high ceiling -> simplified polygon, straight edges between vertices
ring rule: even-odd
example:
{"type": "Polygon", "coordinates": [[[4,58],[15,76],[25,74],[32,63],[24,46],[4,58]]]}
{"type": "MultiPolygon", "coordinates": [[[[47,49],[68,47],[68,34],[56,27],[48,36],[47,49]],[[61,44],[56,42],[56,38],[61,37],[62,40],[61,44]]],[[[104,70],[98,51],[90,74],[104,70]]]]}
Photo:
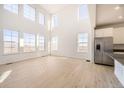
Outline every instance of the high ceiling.
{"type": "Polygon", "coordinates": [[[42,9],[43,8],[48,12],[52,14],[57,12],[63,9],[67,9],[65,8],[69,6],[69,4],[41,4],[42,9]]]}
{"type": "Polygon", "coordinates": [[[96,25],[99,26],[113,24],[123,23],[124,21],[124,5],[106,4],[107,5],[103,4],[99,4],[99,6],[98,4],[96,10],[97,8],[96,12],[97,12],[96,16],[97,14],[96,19],[96,25]]]}
{"type": "MultiPolygon", "coordinates": [[[[106,25],[113,24],[123,23],[124,21],[124,5],[110,4],[100,4],[96,5],[96,26],[102,26],[106,25]]],[[[61,10],[67,9],[69,7],[73,5],[71,4],[41,4],[40,6],[50,13],[53,14],[61,10]]]]}

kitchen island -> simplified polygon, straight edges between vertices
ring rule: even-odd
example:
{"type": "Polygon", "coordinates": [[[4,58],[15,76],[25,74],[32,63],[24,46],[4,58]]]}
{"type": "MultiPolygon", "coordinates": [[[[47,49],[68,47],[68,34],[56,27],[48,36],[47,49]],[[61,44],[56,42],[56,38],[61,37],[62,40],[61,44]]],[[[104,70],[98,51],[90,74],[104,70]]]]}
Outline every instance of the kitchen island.
{"type": "Polygon", "coordinates": [[[111,57],[114,61],[114,72],[116,76],[123,86],[124,86],[124,54],[117,54],[106,52],[107,55],[111,57]]]}

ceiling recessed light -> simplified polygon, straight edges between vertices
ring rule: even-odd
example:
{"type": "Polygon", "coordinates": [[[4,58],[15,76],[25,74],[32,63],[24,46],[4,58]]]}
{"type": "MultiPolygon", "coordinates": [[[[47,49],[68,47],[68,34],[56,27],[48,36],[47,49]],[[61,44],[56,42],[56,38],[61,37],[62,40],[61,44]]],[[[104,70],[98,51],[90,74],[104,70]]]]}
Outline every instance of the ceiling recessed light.
{"type": "Polygon", "coordinates": [[[119,19],[123,19],[124,17],[122,16],[118,16],[119,19]]]}
{"type": "Polygon", "coordinates": [[[118,10],[120,9],[120,6],[117,6],[113,9],[118,10]]]}

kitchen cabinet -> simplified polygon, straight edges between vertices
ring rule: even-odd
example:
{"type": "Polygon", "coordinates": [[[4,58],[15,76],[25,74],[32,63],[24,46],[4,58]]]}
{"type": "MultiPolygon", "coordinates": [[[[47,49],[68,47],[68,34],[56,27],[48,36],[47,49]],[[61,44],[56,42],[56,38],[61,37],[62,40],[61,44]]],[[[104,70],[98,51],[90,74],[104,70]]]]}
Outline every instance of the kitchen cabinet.
{"type": "Polygon", "coordinates": [[[114,44],[124,44],[124,27],[120,27],[118,28],[114,28],[113,34],[114,40],[114,44]]]}
{"type": "Polygon", "coordinates": [[[113,28],[106,28],[102,29],[96,29],[95,32],[95,37],[113,37],[113,28]]]}

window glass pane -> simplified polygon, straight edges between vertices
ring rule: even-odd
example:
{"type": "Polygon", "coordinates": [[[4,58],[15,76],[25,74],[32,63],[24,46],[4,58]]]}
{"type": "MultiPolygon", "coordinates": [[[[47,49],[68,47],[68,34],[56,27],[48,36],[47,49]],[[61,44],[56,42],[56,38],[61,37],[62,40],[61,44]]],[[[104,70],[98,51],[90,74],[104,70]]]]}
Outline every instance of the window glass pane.
{"type": "Polygon", "coordinates": [[[34,21],[35,19],[35,9],[28,5],[24,5],[24,17],[34,21]]]}
{"type": "Polygon", "coordinates": [[[87,40],[88,34],[86,33],[81,33],[83,34],[79,34],[79,42],[88,42],[88,38],[87,40]]]}
{"type": "Polygon", "coordinates": [[[45,47],[45,40],[43,36],[40,36],[39,39],[39,50],[42,50],[43,51],[45,47]]]}
{"type": "Polygon", "coordinates": [[[4,41],[11,41],[11,36],[4,35],[4,41]]]}
{"type": "Polygon", "coordinates": [[[4,54],[11,54],[11,48],[8,48],[4,47],[4,54]]]}
{"type": "Polygon", "coordinates": [[[3,34],[4,48],[4,54],[11,54],[19,52],[18,51],[18,32],[12,30],[6,29],[2,30],[4,31],[3,34]],[[17,51],[12,51],[15,50],[17,51]]]}
{"type": "Polygon", "coordinates": [[[35,35],[31,34],[24,33],[24,52],[30,52],[35,51],[35,35]]]}
{"type": "Polygon", "coordinates": [[[57,15],[53,15],[52,18],[52,27],[54,27],[58,26],[58,16],[57,15]]]}
{"type": "Polygon", "coordinates": [[[87,19],[89,15],[88,14],[88,9],[87,5],[81,5],[79,8],[79,18],[82,19],[87,19]]]}
{"type": "Polygon", "coordinates": [[[52,37],[51,46],[51,48],[54,52],[54,50],[58,50],[58,37],[56,36],[54,37],[52,37]]]}
{"type": "Polygon", "coordinates": [[[45,16],[41,13],[39,13],[39,24],[40,24],[44,25],[45,23],[45,16]]]}
{"type": "Polygon", "coordinates": [[[17,53],[18,51],[18,49],[16,48],[12,48],[11,52],[13,53],[17,53]]]}
{"type": "Polygon", "coordinates": [[[4,9],[5,9],[11,12],[18,14],[18,4],[4,4],[4,9]]]}
{"type": "Polygon", "coordinates": [[[87,52],[88,50],[88,33],[82,33],[78,34],[78,52],[87,52]]]}

